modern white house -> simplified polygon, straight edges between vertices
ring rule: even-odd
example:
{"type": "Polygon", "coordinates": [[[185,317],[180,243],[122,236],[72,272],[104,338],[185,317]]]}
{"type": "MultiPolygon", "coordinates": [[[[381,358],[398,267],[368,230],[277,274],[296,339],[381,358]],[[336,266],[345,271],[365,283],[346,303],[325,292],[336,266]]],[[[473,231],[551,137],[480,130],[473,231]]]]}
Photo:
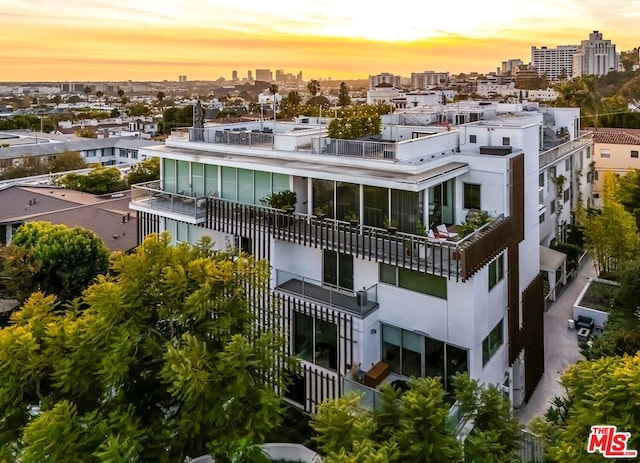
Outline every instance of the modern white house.
{"type": "MultiPolygon", "coordinates": [[[[495,106],[460,112],[453,105],[444,116],[394,114],[386,119],[380,134],[358,140],[327,139],[320,125],[261,121],[190,128],[188,137],[169,137],[164,145],[140,149],[141,154],[161,158],[161,181],[133,186],[130,207],[138,213],[138,240],[151,233],[169,231],[176,242],[196,242],[206,234],[222,249],[228,245],[270,261],[271,289],[279,301],[280,325],[288,334],[287,350],[301,359],[301,367],[286,398],[311,413],[321,401],[358,388],[374,406],[377,386],[393,380],[400,386],[409,376],[439,376],[448,391],[455,372],[466,372],[483,382],[500,385],[517,406],[530,397],[544,370],[543,313],[543,276],[540,272],[540,160],[543,149],[543,112],[516,106],[495,106]],[[272,208],[265,198],[289,190],[296,193],[295,203],[272,208]],[[475,230],[464,223],[485,215],[491,218],[475,230]],[[458,115],[478,114],[473,121],[458,115]],[[450,115],[452,124],[441,123],[450,115]]],[[[556,164],[565,154],[549,154],[556,164]]]]}

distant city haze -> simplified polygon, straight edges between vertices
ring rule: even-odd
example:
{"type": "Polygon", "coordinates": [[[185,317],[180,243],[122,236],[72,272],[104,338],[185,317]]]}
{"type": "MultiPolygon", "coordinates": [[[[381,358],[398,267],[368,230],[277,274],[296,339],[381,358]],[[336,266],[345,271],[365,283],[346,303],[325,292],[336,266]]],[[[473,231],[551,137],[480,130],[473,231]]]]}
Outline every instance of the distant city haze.
{"type": "Polygon", "coordinates": [[[189,80],[231,79],[232,71],[237,70],[239,79],[246,78],[248,71],[263,68],[293,72],[303,71],[303,78],[357,79],[382,72],[404,75],[427,70],[454,72],[494,72],[505,59],[520,58],[527,64],[530,60],[530,47],[578,44],[593,30],[599,30],[622,51],[638,47],[637,25],[640,18],[640,6],[637,0],[604,3],[592,0],[497,0],[445,2],[375,2],[360,0],[271,1],[163,0],[144,2],[117,0],[3,0],[0,15],[0,43],[1,81],[31,81],[178,80],[178,75],[188,75],[189,80]]]}

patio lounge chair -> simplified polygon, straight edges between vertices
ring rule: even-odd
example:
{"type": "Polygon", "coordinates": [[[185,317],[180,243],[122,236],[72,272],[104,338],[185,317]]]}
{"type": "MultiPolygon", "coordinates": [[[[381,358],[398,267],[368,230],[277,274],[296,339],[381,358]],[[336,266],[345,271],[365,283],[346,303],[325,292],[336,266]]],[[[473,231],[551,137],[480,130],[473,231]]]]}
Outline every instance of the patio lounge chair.
{"type": "Polygon", "coordinates": [[[445,224],[441,224],[436,227],[436,230],[439,235],[448,239],[457,238],[458,234],[454,232],[450,232],[447,228],[445,224]]]}

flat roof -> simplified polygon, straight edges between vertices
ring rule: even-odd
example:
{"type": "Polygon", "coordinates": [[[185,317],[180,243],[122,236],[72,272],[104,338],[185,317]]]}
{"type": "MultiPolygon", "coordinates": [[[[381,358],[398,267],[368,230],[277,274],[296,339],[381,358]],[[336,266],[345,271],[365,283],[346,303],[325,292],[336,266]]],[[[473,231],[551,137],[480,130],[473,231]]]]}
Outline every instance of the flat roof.
{"type": "Polygon", "coordinates": [[[278,152],[268,151],[268,155],[263,156],[191,149],[162,146],[153,146],[147,151],[159,154],[189,157],[194,162],[205,162],[212,160],[211,164],[234,166],[287,174],[298,175],[303,171],[306,175],[314,178],[340,180],[354,183],[355,179],[362,179],[362,183],[374,185],[384,183],[402,184],[406,186],[418,186],[427,181],[457,171],[468,170],[468,162],[454,161],[449,157],[436,161],[420,164],[403,164],[404,170],[398,169],[398,164],[393,165],[380,161],[369,161],[352,158],[349,164],[344,162],[346,158],[341,158],[339,164],[337,157],[325,155],[309,155],[309,159],[302,159],[305,155],[297,152],[291,153],[291,157],[287,156],[287,152],[278,152]]]}

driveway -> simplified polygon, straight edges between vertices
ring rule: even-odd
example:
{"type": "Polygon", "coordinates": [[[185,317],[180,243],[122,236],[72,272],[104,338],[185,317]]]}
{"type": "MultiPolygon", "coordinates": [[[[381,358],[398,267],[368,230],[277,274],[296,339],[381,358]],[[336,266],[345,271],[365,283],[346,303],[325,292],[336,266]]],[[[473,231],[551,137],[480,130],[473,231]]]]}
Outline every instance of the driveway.
{"type": "Polygon", "coordinates": [[[516,411],[516,415],[522,425],[526,425],[535,417],[543,416],[548,407],[551,400],[556,396],[564,395],[565,391],[559,381],[562,374],[568,366],[584,358],[579,351],[576,331],[568,329],[568,320],[573,318],[572,309],[574,303],[590,277],[596,277],[595,267],[589,255],[583,262],[576,278],[566,287],[562,293],[546,312],[544,321],[545,361],[545,372],[528,403],[524,404],[516,411]]]}

